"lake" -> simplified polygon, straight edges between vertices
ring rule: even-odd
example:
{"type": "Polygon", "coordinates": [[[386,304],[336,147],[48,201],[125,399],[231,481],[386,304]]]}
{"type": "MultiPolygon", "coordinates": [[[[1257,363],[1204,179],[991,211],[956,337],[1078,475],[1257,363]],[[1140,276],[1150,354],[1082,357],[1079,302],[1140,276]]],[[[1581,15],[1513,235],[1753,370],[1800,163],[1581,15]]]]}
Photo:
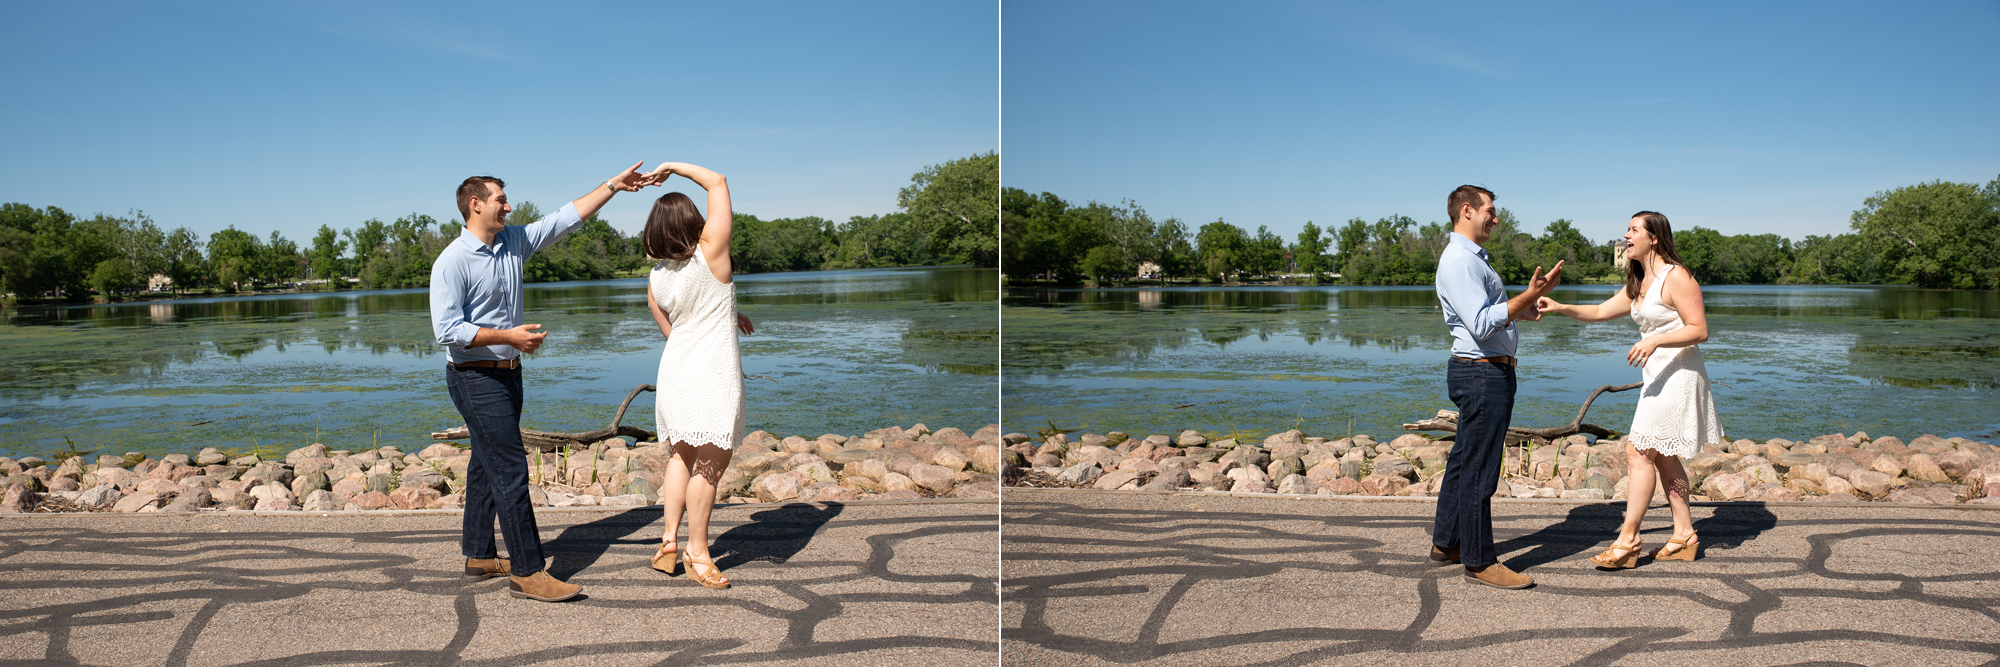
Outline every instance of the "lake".
{"type": "MultiPolygon", "coordinates": [[[[1032,433],[1044,429],[1174,434],[1191,427],[1211,435],[1257,437],[1295,427],[1314,435],[1334,437],[1366,432],[1380,439],[1452,405],[1445,395],[1444,372],[1450,342],[1432,287],[1247,287],[1008,290],[1003,300],[1003,423],[1008,430],[1032,433]]],[[[1992,439],[2000,420],[2000,293],[1866,286],[1722,286],[1703,289],[1712,336],[1702,347],[1726,434],[1733,438],[1801,438],[1837,432],[1908,438],[1925,433],[1992,439]]],[[[1547,428],[1567,423],[1591,389],[1641,380],[1623,358],[1639,335],[1628,318],[1589,325],[1554,315],[1541,322],[1520,322],[1522,365],[1513,424],[1547,428]]],[[[1637,390],[1599,397],[1585,420],[1621,432],[1629,428],[1637,390]]],[[[1550,296],[1565,303],[1595,303],[1609,297],[1618,285],[1561,287],[1550,296]]]]}
{"type": "MultiPolygon", "coordinates": [[[[0,455],[47,454],[74,447],[103,454],[192,452],[203,446],[269,454],[320,441],[335,449],[426,446],[429,433],[462,424],[443,387],[443,354],[430,333],[427,289],[204,298],[105,305],[4,310],[5,355],[0,355],[0,455]]],[[[785,435],[856,434],[889,425],[974,428],[996,421],[997,272],[991,268],[928,267],[745,275],[736,277],[739,311],[754,320],[758,333],[740,340],[746,379],[748,427],[785,435]]],[[[567,433],[604,427],[628,391],[656,380],[663,341],[645,305],[646,280],[635,279],[526,285],[526,322],[543,324],[549,336],[540,352],[527,358],[523,426],[567,433]]],[[[641,394],[622,423],[653,429],[653,394],[641,394]]]]}

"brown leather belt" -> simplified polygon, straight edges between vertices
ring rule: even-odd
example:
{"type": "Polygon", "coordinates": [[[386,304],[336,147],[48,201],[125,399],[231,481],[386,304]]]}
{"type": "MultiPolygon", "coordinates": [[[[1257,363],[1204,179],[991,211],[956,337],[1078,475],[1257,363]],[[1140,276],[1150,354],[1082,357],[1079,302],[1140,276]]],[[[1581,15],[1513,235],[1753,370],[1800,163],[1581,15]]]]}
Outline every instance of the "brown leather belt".
{"type": "Polygon", "coordinates": [[[1512,356],[1502,356],[1474,359],[1470,358],[1456,357],[1454,354],[1453,358],[1463,361],[1477,363],[1490,363],[1512,367],[1517,365],[1517,359],[1512,356]]]}
{"type": "Polygon", "coordinates": [[[456,369],[479,368],[517,369],[521,367],[520,358],[505,360],[482,360],[454,363],[448,362],[448,367],[456,369]]]}

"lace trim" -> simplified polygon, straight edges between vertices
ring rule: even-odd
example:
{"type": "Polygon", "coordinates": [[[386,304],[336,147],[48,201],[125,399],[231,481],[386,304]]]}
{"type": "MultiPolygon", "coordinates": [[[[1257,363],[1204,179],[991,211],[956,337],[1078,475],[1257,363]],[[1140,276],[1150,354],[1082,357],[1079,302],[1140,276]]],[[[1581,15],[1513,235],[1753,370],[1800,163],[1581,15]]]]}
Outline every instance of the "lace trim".
{"type": "Polygon", "coordinates": [[[1690,439],[1674,436],[1657,436],[1645,434],[1628,434],[1627,439],[1635,449],[1649,449],[1672,455],[1687,456],[1699,452],[1702,444],[1690,439]]]}
{"type": "Polygon", "coordinates": [[[733,449],[735,442],[734,434],[729,432],[693,431],[667,430],[661,434],[661,442],[670,446],[677,443],[685,442],[692,446],[713,445],[723,449],[733,449]]]}

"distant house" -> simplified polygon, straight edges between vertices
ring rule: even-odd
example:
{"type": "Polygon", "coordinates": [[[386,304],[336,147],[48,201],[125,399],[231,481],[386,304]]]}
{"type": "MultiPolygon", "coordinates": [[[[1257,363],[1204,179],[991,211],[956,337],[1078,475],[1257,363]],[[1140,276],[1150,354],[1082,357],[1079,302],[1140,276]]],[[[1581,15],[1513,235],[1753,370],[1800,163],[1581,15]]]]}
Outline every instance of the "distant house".
{"type": "Polygon", "coordinates": [[[164,274],[157,273],[148,278],[147,289],[152,292],[162,292],[170,290],[173,284],[172,279],[164,274]]]}
{"type": "Polygon", "coordinates": [[[1154,279],[1158,278],[1161,270],[1159,265],[1153,262],[1148,261],[1140,264],[1138,268],[1138,278],[1143,279],[1154,279]]]}
{"type": "Polygon", "coordinates": [[[1621,272],[1625,269],[1627,262],[1627,257],[1626,255],[1628,243],[1622,239],[1613,240],[1614,250],[1613,267],[1621,272]]]}

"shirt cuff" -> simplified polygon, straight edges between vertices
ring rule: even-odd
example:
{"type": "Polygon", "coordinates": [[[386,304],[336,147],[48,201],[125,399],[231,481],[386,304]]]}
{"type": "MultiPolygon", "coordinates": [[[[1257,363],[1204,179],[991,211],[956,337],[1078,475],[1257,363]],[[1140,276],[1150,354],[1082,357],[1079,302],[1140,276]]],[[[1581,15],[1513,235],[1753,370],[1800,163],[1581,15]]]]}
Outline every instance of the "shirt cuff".
{"type": "Polygon", "coordinates": [[[444,346],[464,348],[470,347],[481,327],[469,322],[460,322],[447,329],[445,339],[440,341],[444,346]]]}

